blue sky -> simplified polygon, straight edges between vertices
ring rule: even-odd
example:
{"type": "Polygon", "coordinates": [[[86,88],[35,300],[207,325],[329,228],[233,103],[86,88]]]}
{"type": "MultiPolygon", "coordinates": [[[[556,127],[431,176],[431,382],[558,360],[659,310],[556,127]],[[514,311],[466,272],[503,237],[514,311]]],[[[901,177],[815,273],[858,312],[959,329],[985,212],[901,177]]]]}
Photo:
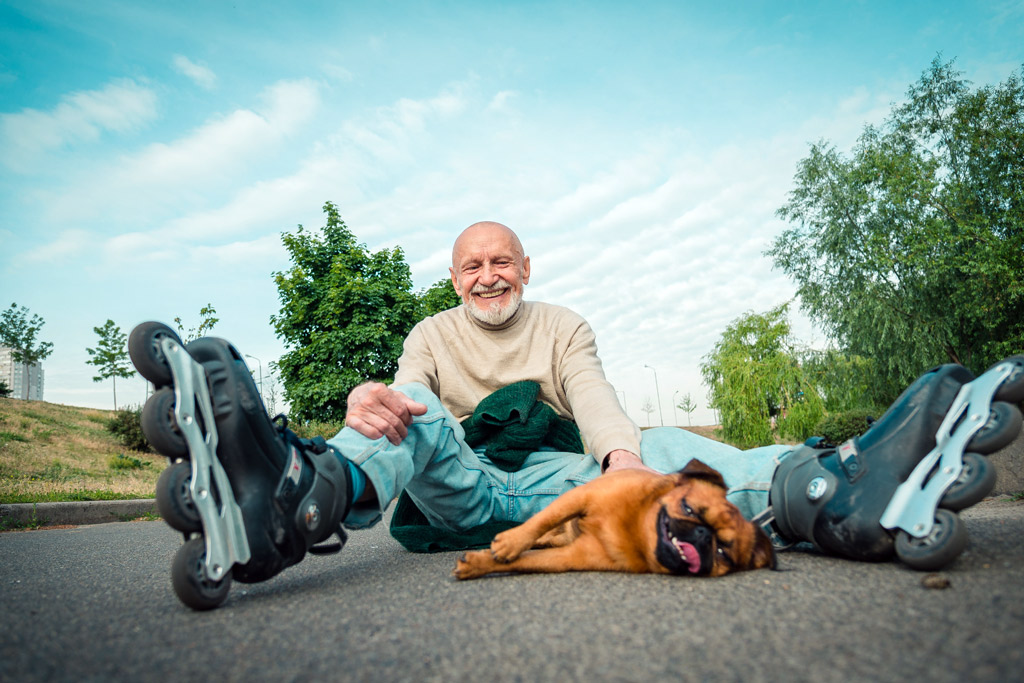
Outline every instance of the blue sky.
{"type": "MultiPolygon", "coordinates": [[[[280,306],[271,273],[289,268],[280,233],[323,225],[322,204],[333,200],[352,231],[372,249],[401,245],[420,288],[446,276],[451,242],[461,229],[478,220],[498,220],[518,231],[534,265],[526,297],[567,305],[591,320],[608,374],[635,420],[648,424],[640,404],[659,387],[662,407],[651,423],[687,423],[671,402],[689,392],[698,404],[694,424],[712,422],[697,368],[729,322],[747,311],[764,311],[793,297],[793,286],[761,253],[786,226],[776,216],[809,143],[822,139],[848,150],[866,123],[880,123],[939,52],[977,84],[999,82],[1024,64],[1024,2],[707,3],[685,2],[61,2],[0,1],[0,305],[24,305],[47,321],[41,338],[55,344],[46,368],[45,401],[112,408],[111,382],[93,383],[86,348],[98,342],[93,328],[112,318],[125,331],[147,318],[198,325],[200,308],[211,302],[221,320],[214,331],[258,359],[265,379],[284,348],[268,321],[280,306]]],[[[142,403],[145,384],[138,379],[119,382],[118,403],[142,403]]],[[[797,337],[820,348],[827,342],[802,316],[793,315],[797,337]]]]}

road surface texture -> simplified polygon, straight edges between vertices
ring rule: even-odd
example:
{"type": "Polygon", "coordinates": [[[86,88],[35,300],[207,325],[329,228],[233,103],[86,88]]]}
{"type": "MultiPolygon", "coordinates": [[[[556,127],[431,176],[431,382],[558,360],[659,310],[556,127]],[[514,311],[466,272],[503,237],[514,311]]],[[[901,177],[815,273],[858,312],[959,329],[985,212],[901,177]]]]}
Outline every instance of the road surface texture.
{"type": "Polygon", "coordinates": [[[0,534],[0,675],[2,681],[490,681],[1003,681],[1024,679],[1024,501],[988,500],[964,513],[971,539],[966,552],[932,579],[895,563],[856,563],[803,552],[783,553],[779,571],[756,571],[718,579],[590,573],[496,577],[458,583],[449,576],[456,554],[416,555],[405,552],[383,526],[353,535],[341,555],[309,558],[269,582],[255,585],[234,584],[226,604],[213,612],[195,613],[180,605],[170,586],[170,565],[182,538],[161,522],[118,523],[0,534]]]}

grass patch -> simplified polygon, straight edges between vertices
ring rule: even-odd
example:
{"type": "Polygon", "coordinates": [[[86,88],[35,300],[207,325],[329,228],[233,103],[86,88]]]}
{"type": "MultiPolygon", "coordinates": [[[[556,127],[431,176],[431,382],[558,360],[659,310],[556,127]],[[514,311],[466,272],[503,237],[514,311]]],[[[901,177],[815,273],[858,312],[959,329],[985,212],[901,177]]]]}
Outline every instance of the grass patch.
{"type": "Polygon", "coordinates": [[[129,455],[122,453],[108,457],[108,465],[110,469],[116,471],[141,469],[150,465],[150,463],[129,455]]]}
{"type": "Polygon", "coordinates": [[[13,494],[10,500],[4,500],[5,504],[26,504],[53,502],[76,502],[99,501],[130,500],[153,498],[152,490],[146,495],[132,495],[127,493],[96,489],[92,490],[79,489],[75,490],[45,493],[41,494],[13,494]]]}
{"type": "Polygon", "coordinates": [[[14,441],[26,443],[30,440],[22,434],[10,431],[0,431],[0,448],[7,442],[14,441]]]}
{"type": "Polygon", "coordinates": [[[106,427],[116,413],[111,411],[65,406],[36,401],[0,399],[0,503],[22,503],[102,500],[145,499],[154,497],[156,481],[167,462],[165,457],[153,453],[127,449],[106,427]]]}

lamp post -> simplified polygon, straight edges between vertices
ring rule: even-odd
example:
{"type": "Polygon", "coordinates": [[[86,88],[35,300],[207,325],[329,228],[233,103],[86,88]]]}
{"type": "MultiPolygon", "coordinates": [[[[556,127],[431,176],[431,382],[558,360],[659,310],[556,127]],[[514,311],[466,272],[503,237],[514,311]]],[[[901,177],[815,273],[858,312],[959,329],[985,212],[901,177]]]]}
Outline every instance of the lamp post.
{"type": "Polygon", "coordinates": [[[259,392],[261,397],[261,401],[264,401],[262,390],[262,364],[260,360],[254,356],[245,353],[245,357],[257,360],[258,365],[259,369],[259,392]]]}
{"type": "Polygon", "coordinates": [[[660,396],[660,390],[658,384],[656,369],[651,366],[645,364],[644,367],[650,369],[654,372],[654,376],[656,387],[656,393],[658,397],[659,413],[660,421],[662,426],[664,426],[662,407],[660,396]]]}
{"type": "Polygon", "coordinates": [[[676,411],[676,397],[679,392],[678,390],[674,392],[672,400],[673,408],[673,417],[675,426],[679,427],[676,411]]]}

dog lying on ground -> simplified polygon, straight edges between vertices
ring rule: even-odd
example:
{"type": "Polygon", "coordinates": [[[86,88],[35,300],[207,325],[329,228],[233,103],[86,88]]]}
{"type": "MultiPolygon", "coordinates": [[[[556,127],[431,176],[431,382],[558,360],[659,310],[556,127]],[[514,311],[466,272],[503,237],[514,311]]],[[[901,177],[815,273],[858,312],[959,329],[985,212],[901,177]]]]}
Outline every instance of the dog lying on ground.
{"type": "Polygon", "coordinates": [[[761,529],[745,519],[737,508],[725,499],[726,487],[721,474],[695,458],[682,471],[665,475],[634,469],[610,472],[559,496],[552,504],[522,524],[495,536],[489,550],[470,551],[458,559],[453,575],[459,579],[472,579],[492,573],[519,572],[613,571],[640,573],[667,573],[684,576],[719,576],[742,570],[775,567],[775,554],[769,539],[761,529]]]}

